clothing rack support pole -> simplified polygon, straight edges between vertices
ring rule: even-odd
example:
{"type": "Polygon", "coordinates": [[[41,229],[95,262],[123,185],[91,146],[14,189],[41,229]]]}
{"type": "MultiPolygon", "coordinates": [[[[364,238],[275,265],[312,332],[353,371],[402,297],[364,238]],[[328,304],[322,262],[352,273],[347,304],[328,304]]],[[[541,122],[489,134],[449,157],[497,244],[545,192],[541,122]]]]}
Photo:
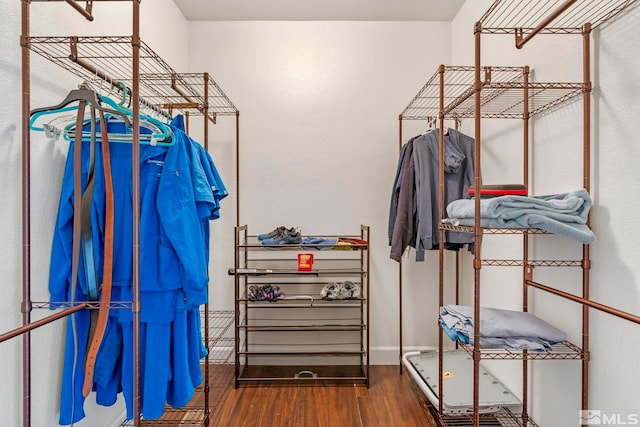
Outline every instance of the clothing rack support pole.
{"type": "MultiPolygon", "coordinates": [[[[523,182],[528,189],[529,165],[529,124],[530,126],[529,93],[530,71],[529,66],[525,66],[523,70],[523,81],[524,85],[523,96],[523,182]]],[[[528,425],[528,419],[529,409],[528,402],[529,380],[529,366],[527,357],[523,357],[522,364],[522,426],[528,425]]],[[[528,274],[532,271],[527,268],[528,258],[529,234],[524,232],[523,237],[523,268],[522,295],[523,312],[528,312],[528,287],[526,283],[527,278],[531,278],[528,274]]],[[[525,356],[527,351],[524,351],[525,356]]]]}
{"type": "MultiPolygon", "coordinates": [[[[582,35],[583,37],[583,152],[583,179],[584,187],[589,193],[590,189],[590,174],[591,168],[590,164],[591,146],[591,92],[592,88],[591,79],[590,47],[591,23],[586,23],[583,27],[582,35]]],[[[582,273],[583,283],[582,296],[585,300],[589,300],[590,296],[590,249],[589,245],[583,245],[582,266],[582,273]]],[[[582,409],[586,411],[589,407],[589,357],[584,357],[582,363],[582,409]]],[[[583,304],[582,311],[582,348],[587,355],[589,351],[589,307],[583,304]]],[[[587,226],[590,226],[590,216],[587,219],[587,226]]]]}
{"type": "MultiPolygon", "coordinates": [[[[403,295],[402,291],[403,287],[402,260],[402,258],[399,263],[398,272],[398,283],[399,289],[398,293],[399,297],[399,372],[401,376],[403,373],[403,365],[402,361],[403,351],[403,295]]],[[[399,116],[399,151],[401,151],[403,142],[403,118],[401,113],[399,116]]]]}
{"type": "Polygon", "coordinates": [[[189,118],[190,116],[189,111],[185,111],[184,115],[185,117],[185,128],[186,134],[189,134],[189,118]]]}
{"type": "MultiPolygon", "coordinates": [[[[30,54],[28,39],[30,32],[29,23],[29,0],[21,0],[22,22],[21,50],[22,56],[22,168],[22,305],[21,309],[23,326],[28,325],[31,321],[32,306],[31,301],[31,278],[30,274],[31,262],[30,213],[31,209],[30,204],[30,154],[30,131],[29,127],[30,107],[30,54]]],[[[23,355],[23,419],[22,426],[31,427],[31,337],[30,332],[25,332],[22,339],[23,355]]]]}
{"type": "MultiPolygon", "coordinates": [[[[460,305],[460,251],[456,251],[455,256],[455,270],[456,274],[455,283],[455,301],[456,305],[460,305]]],[[[454,124],[455,130],[459,130],[460,120],[456,117],[454,120],[454,124]]],[[[456,348],[458,348],[458,343],[456,343],[456,348]]]]}
{"type": "Polygon", "coordinates": [[[204,127],[204,147],[208,152],[209,144],[209,128],[208,124],[209,112],[209,84],[208,86],[209,78],[209,74],[204,72],[203,76],[204,80],[203,85],[204,83],[204,97],[205,103],[203,106],[203,111],[205,124],[204,127]]]}
{"type": "Polygon", "coordinates": [[[236,149],[235,147],[236,155],[236,226],[240,226],[240,135],[240,129],[239,125],[240,115],[239,111],[236,111],[236,149]]]}
{"type": "MultiPolygon", "coordinates": [[[[482,26],[480,22],[476,22],[474,30],[475,44],[475,72],[474,92],[475,128],[475,155],[474,176],[475,194],[479,196],[481,185],[481,98],[482,82],[480,77],[481,71],[481,42],[482,26]]],[[[474,245],[474,314],[475,324],[480,324],[480,295],[481,261],[482,231],[480,224],[480,197],[475,197],[474,245]]],[[[473,426],[480,426],[479,407],[479,393],[480,377],[479,373],[480,363],[480,349],[478,344],[480,341],[480,328],[474,328],[474,335],[473,362],[474,367],[473,378],[473,426]]]]}
{"type": "MultiPolygon", "coordinates": [[[[210,366],[209,368],[211,348],[209,337],[209,294],[207,291],[207,302],[204,309],[204,335],[207,351],[205,359],[204,386],[204,426],[209,427],[210,423],[209,394],[210,391],[209,384],[210,366]]],[[[205,103],[203,107],[204,146],[206,151],[208,152],[209,142],[209,122],[208,118],[209,112],[209,84],[208,86],[209,78],[208,72],[203,74],[204,96],[205,103]]]]}
{"type": "MultiPolygon", "coordinates": [[[[444,125],[444,83],[445,67],[441,64],[438,71],[439,77],[439,94],[438,117],[439,137],[438,166],[438,224],[440,224],[442,218],[444,218],[444,194],[445,190],[444,175],[444,148],[445,144],[444,125]]],[[[445,234],[444,230],[438,229],[439,243],[439,268],[438,307],[444,306],[444,244],[445,234]]],[[[439,326],[438,331],[438,396],[444,396],[443,385],[443,330],[439,326]]],[[[443,399],[439,398],[438,412],[442,415],[443,407],[443,399]]]]}
{"type": "Polygon", "coordinates": [[[132,156],[132,188],[133,234],[132,238],[133,260],[132,282],[133,292],[132,308],[133,314],[133,402],[133,417],[134,427],[140,427],[140,320],[140,190],[140,127],[139,122],[140,106],[139,102],[140,78],[140,5],[139,0],[132,0],[133,9],[132,16],[133,25],[132,46],[132,109],[133,133],[132,156]]]}

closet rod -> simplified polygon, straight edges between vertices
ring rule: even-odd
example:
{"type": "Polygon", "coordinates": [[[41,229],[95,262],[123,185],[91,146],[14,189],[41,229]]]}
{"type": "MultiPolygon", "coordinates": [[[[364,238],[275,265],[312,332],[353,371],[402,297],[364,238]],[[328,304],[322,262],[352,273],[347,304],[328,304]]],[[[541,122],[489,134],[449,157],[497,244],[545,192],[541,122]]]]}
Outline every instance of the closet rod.
{"type": "MultiPolygon", "coordinates": [[[[116,80],[106,74],[85,60],[80,58],[78,54],[77,44],[79,38],[75,36],[70,38],[70,47],[71,53],[68,59],[84,68],[91,73],[114,86],[123,93],[123,96],[128,96],[133,97],[133,93],[131,89],[125,86],[123,83],[116,80]]],[[[148,108],[165,117],[170,119],[170,117],[167,113],[157,106],[148,102],[144,99],[140,97],[139,103],[147,108],[148,108]]]]}
{"type": "Polygon", "coordinates": [[[524,37],[522,35],[522,29],[518,29],[516,32],[516,48],[520,49],[530,40],[537,34],[546,27],[554,20],[563,13],[567,9],[577,1],[575,0],[568,0],[560,6],[539,24],[533,29],[531,33],[524,37]]]}
{"type": "MultiPolygon", "coordinates": [[[[194,103],[194,101],[177,86],[176,81],[176,75],[174,72],[171,77],[171,88],[182,97],[189,103],[194,103]]],[[[194,107],[197,108],[201,113],[203,108],[199,107],[194,107]]],[[[206,84],[205,82],[205,86],[206,88],[206,84]]]]}
{"type": "Polygon", "coordinates": [[[623,311],[588,299],[582,298],[566,292],[558,290],[542,284],[527,279],[526,284],[536,288],[559,296],[604,312],[638,324],[640,324],[640,316],[634,315],[623,311]]]}
{"type": "Polygon", "coordinates": [[[93,21],[95,19],[92,15],[92,1],[86,1],[85,8],[83,8],[74,1],[76,0],[65,0],[66,4],[67,3],[71,6],[89,21],[93,21]]]}
{"type": "Polygon", "coordinates": [[[87,305],[89,304],[83,303],[78,305],[60,312],[23,326],[12,330],[1,335],[0,336],[0,343],[23,334],[32,330],[50,323],[72,314],[90,307],[87,305]]]}
{"type": "MultiPolygon", "coordinates": [[[[33,1],[63,1],[67,3],[89,21],[93,21],[94,19],[92,12],[93,1],[101,1],[99,0],[30,0],[33,1]],[[85,1],[85,9],[76,2],[85,1]]],[[[106,1],[131,1],[129,0],[103,0],[106,1]]]]}

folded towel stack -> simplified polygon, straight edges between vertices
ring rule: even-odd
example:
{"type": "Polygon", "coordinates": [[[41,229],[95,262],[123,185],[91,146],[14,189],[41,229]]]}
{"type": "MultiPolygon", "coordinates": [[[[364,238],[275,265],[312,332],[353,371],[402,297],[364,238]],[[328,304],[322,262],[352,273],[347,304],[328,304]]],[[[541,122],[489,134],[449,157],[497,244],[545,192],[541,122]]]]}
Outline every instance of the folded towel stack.
{"type": "MultiPolygon", "coordinates": [[[[502,196],[489,199],[481,199],[480,206],[481,226],[491,228],[538,228],[553,233],[562,235],[587,244],[595,240],[594,234],[586,225],[589,211],[592,205],[592,201],[589,194],[585,189],[567,193],[533,197],[519,196],[502,196]]],[[[448,218],[457,219],[460,225],[474,226],[475,208],[475,200],[461,199],[450,203],[447,207],[448,218]]]]}
{"type": "MultiPolygon", "coordinates": [[[[553,344],[567,339],[567,334],[530,313],[481,307],[480,312],[480,348],[501,348],[517,350],[550,351],[553,344]]],[[[466,344],[474,345],[474,330],[475,324],[473,316],[473,306],[447,305],[440,308],[440,324],[449,337],[453,340],[458,340],[466,344]]]]}

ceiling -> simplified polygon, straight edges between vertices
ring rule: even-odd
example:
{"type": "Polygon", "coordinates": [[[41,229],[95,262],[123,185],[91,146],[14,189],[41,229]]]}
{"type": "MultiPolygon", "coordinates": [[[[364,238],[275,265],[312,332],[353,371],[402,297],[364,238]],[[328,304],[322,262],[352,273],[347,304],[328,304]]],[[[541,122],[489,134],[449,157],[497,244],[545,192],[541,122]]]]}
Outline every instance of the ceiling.
{"type": "Polygon", "coordinates": [[[406,20],[433,21],[451,21],[465,0],[173,0],[188,20],[202,20],[236,21],[255,20],[290,21],[315,21],[338,20],[361,21],[402,21],[406,20]]]}

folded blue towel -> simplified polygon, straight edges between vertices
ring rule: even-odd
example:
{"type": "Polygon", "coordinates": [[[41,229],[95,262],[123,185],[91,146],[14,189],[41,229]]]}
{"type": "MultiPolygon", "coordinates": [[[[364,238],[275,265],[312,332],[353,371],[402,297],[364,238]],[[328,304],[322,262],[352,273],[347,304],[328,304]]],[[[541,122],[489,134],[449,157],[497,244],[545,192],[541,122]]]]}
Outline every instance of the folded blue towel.
{"type": "Polygon", "coordinates": [[[309,237],[302,238],[302,247],[305,249],[310,249],[329,250],[333,249],[338,242],[337,238],[310,237],[309,237]]]}
{"type": "MultiPolygon", "coordinates": [[[[577,240],[586,244],[595,241],[595,236],[586,224],[589,211],[592,205],[590,194],[584,189],[562,194],[529,197],[510,195],[480,200],[481,226],[491,228],[537,228],[577,240]]],[[[469,226],[474,225],[475,209],[475,200],[461,199],[450,203],[447,207],[447,217],[458,219],[460,224],[469,226]]]]}
{"type": "MultiPolygon", "coordinates": [[[[549,351],[553,344],[567,339],[566,333],[558,329],[530,313],[515,311],[481,307],[480,343],[480,348],[504,348],[520,350],[524,349],[536,351],[549,351]]],[[[464,343],[474,345],[474,331],[473,306],[447,305],[440,308],[440,322],[443,329],[452,340],[459,340],[464,343]]]]}

